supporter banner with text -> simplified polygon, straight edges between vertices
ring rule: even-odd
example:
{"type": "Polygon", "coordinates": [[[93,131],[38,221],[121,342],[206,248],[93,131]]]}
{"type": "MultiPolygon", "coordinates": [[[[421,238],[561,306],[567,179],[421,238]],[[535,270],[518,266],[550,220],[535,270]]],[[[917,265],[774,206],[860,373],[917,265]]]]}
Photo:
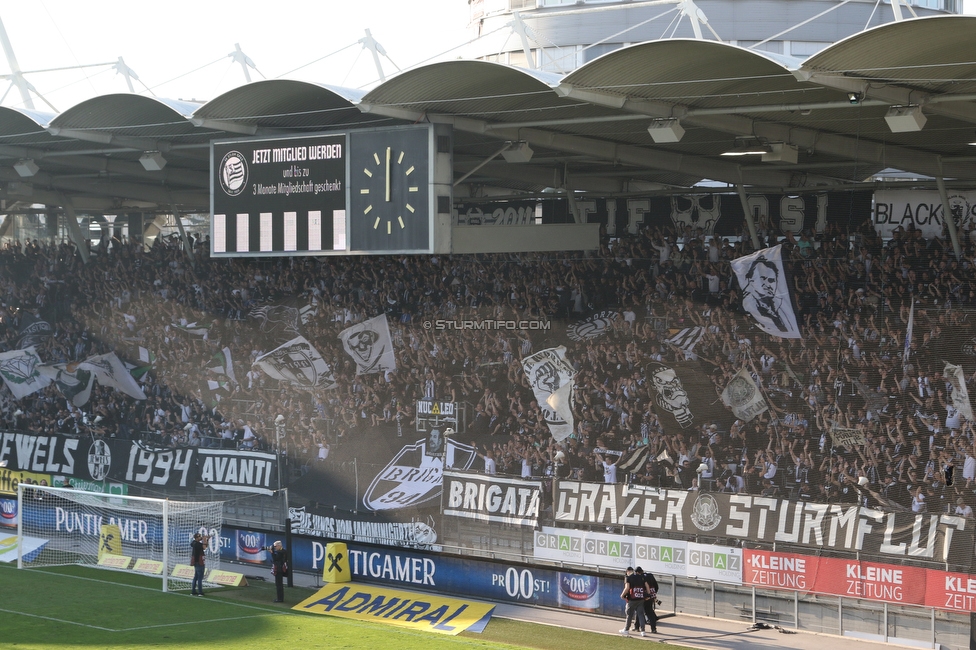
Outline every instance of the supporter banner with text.
{"type": "Polygon", "coordinates": [[[464,470],[470,468],[476,457],[474,448],[448,437],[445,444],[437,450],[428,448],[428,439],[423,433],[398,431],[394,424],[365,429],[347,444],[338,447],[327,463],[312,463],[304,475],[289,485],[289,503],[292,508],[292,530],[296,533],[364,542],[426,547],[437,543],[442,499],[444,469],[464,470]]]}
{"type": "MultiPolygon", "coordinates": [[[[742,234],[745,211],[737,194],[688,194],[661,197],[577,200],[576,205],[584,222],[605,224],[608,236],[635,234],[641,227],[652,226],[682,229],[686,226],[702,229],[705,235],[731,236],[742,234]]],[[[747,203],[759,229],[778,234],[806,230],[823,232],[828,224],[859,225],[871,215],[872,193],[868,191],[855,192],[826,192],[789,194],[747,194],[747,203]]],[[[543,223],[574,223],[566,200],[548,199],[541,202],[543,223]]],[[[496,204],[482,208],[484,212],[508,214],[508,209],[496,204]]]]}
{"type": "MultiPolygon", "coordinates": [[[[911,227],[922,232],[923,237],[928,239],[943,236],[944,210],[940,194],[936,191],[914,190],[886,190],[876,192],[873,215],[873,223],[876,230],[882,237],[892,237],[895,229],[899,227],[906,230],[911,227]]],[[[955,221],[958,232],[966,234],[976,226],[976,191],[962,191],[953,189],[947,192],[949,209],[955,221]]]]}
{"type": "Polygon", "coordinates": [[[57,479],[62,485],[65,478],[72,479],[76,487],[109,482],[150,487],[163,490],[185,490],[201,484],[220,490],[267,494],[279,488],[277,460],[274,454],[241,450],[213,450],[194,447],[162,448],[133,441],[111,438],[106,440],[57,434],[50,435],[6,432],[0,434],[0,463],[6,465],[0,473],[0,488],[7,482],[7,489],[15,489],[21,475],[36,481],[57,479]]]}
{"type": "Polygon", "coordinates": [[[973,521],[957,516],[883,511],[849,505],[808,503],[747,495],[666,490],[631,485],[559,481],[556,490],[554,510],[556,523],[601,526],[630,526],[649,531],[655,530],[690,535],[706,535],[765,543],[783,543],[842,552],[860,553],[901,559],[930,560],[971,567],[973,552],[973,521]]]}
{"type": "Polygon", "coordinates": [[[538,525],[542,485],[540,481],[490,475],[444,471],[443,479],[442,515],[481,521],[533,527],[538,525]]]}

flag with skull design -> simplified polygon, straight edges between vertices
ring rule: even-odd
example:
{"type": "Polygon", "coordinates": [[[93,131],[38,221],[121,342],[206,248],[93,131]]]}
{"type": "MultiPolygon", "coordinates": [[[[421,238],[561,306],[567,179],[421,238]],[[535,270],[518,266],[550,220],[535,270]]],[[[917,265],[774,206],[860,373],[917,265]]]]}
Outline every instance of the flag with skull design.
{"type": "Polygon", "coordinates": [[[566,349],[563,345],[558,347],[546,349],[524,358],[522,362],[525,374],[543,414],[544,419],[555,441],[561,441],[573,433],[574,421],[572,410],[573,399],[572,394],[575,370],[565,357],[566,349]]]}
{"type": "Polygon", "coordinates": [[[703,371],[697,362],[665,365],[659,362],[652,362],[646,366],[645,371],[656,413],[665,432],[669,434],[679,433],[690,428],[716,422],[723,422],[728,419],[726,410],[719,400],[710,377],[703,371]]]}
{"type": "Polygon", "coordinates": [[[339,336],[344,349],[357,365],[357,375],[385,372],[387,370],[396,371],[396,359],[386,314],[369,319],[342,331],[339,336]]]}

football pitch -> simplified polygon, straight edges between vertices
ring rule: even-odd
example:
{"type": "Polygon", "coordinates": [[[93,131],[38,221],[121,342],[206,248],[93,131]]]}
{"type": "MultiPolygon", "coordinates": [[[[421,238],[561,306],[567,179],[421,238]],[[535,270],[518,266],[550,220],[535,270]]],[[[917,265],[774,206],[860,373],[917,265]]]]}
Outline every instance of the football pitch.
{"type": "MultiPolygon", "coordinates": [[[[297,588],[286,590],[286,605],[273,605],[273,584],[258,582],[247,587],[214,589],[201,599],[184,592],[162,593],[159,579],[85,567],[68,567],[22,570],[0,563],[0,647],[23,649],[83,648],[205,648],[209,650],[237,650],[392,647],[401,650],[427,650],[473,648],[528,648],[547,650],[635,649],[633,639],[493,618],[482,634],[466,632],[454,637],[403,629],[392,626],[296,612],[289,608],[314,593],[311,589],[297,588]]],[[[655,643],[654,647],[678,648],[655,643]]]]}

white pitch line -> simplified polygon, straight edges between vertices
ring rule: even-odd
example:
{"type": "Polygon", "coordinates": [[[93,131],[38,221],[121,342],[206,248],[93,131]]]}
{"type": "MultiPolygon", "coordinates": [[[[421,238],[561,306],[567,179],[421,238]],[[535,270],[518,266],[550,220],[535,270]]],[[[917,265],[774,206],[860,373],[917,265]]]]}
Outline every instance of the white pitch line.
{"type": "Polygon", "coordinates": [[[182,626],[186,625],[222,622],[274,616],[281,615],[276,612],[268,612],[268,613],[249,616],[232,617],[193,621],[183,621],[174,623],[151,625],[127,628],[123,628],[116,630],[110,630],[117,632],[126,632],[158,628],[182,626]]]}
{"type": "Polygon", "coordinates": [[[118,631],[118,630],[67,620],[46,616],[11,610],[5,609],[0,609],[0,612],[17,615],[22,615],[28,617],[41,619],[49,621],[80,626],[92,629],[96,629],[101,631],[114,632],[118,631]]]}

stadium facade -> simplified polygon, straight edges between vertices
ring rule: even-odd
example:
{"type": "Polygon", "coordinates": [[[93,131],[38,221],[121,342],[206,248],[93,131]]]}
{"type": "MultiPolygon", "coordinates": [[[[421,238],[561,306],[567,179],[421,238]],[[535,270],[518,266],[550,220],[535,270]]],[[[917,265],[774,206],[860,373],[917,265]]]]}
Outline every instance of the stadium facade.
{"type": "Polygon", "coordinates": [[[478,38],[474,56],[481,59],[558,73],[568,73],[604,54],[633,44],[665,38],[704,38],[802,61],[830,45],[867,29],[906,18],[962,13],[961,0],[913,0],[897,3],[868,0],[663,0],[642,1],[619,0],[474,0],[470,5],[469,35],[478,38]]]}

